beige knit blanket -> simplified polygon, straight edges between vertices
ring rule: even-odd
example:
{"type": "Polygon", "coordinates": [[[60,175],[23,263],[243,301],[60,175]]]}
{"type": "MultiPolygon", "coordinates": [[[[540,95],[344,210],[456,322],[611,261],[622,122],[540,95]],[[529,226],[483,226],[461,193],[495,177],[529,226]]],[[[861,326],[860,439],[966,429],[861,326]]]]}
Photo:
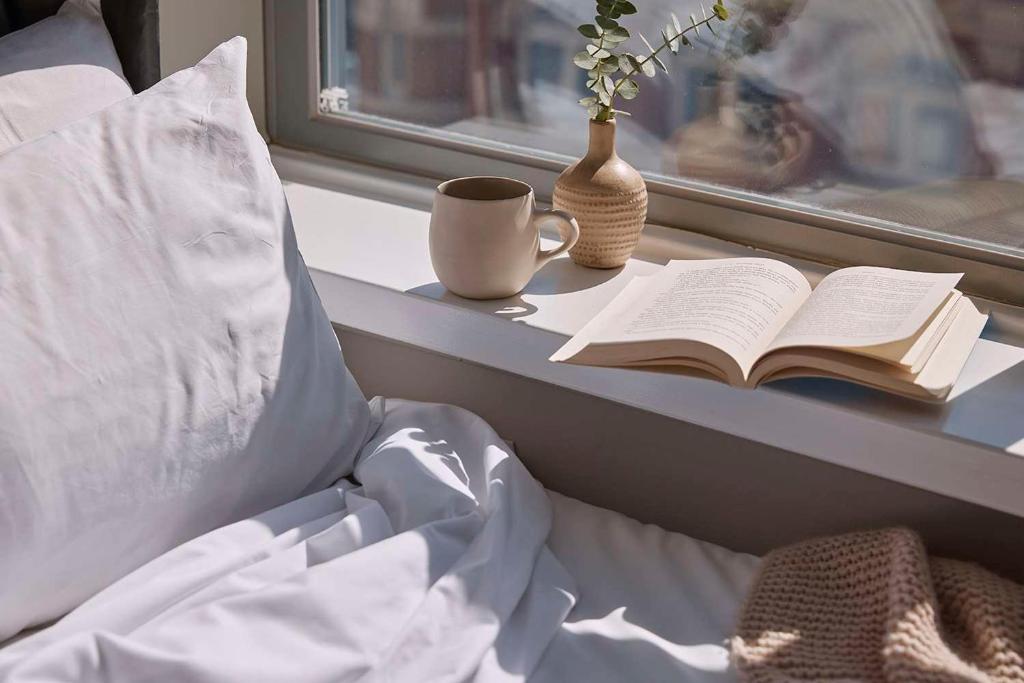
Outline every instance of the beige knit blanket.
{"type": "Polygon", "coordinates": [[[741,678],[752,683],[792,681],[855,682],[1024,682],[1024,587],[968,563],[926,556],[920,537],[907,529],[890,529],[812,540],[771,552],[766,558],[746,603],[732,646],[733,661],[741,678]]]}

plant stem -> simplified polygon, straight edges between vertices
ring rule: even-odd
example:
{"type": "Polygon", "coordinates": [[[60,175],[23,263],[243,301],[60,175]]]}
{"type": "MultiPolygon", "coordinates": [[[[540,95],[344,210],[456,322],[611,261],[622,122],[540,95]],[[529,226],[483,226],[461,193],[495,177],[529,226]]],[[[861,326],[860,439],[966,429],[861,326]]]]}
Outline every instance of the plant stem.
{"type": "MultiPolygon", "coordinates": [[[[678,39],[688,32],[696,30],[699,27],[710,23],[717,16],[713,15],[693,24],[692,24],[674,36],[668,39],[663,38],[662,45],[653,51],[637,64],[641,67],[649,61],[653,59],[672,42],[678,39]]],[[[625,73],[616,83],[610,96],[611,104],[603,108],[594,120],[605,122],[614,117],[613,110],[616,96],[620,87],[627,79],[641,70],[634,67],[629,73],[625,73]]]]}

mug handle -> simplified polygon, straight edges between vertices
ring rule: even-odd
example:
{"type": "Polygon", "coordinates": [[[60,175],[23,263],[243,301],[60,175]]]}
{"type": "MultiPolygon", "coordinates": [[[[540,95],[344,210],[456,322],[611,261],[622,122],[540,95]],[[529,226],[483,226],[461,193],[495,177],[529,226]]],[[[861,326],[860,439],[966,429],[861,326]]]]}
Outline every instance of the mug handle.
{"type": "Polygon", "coordinates": [[[534,208],[532,219],[539,229],[541,222],[555,222],[568,227],[569,235],[563,243],[554,249],[548,250],[539,249],[536,258],[535,272],[552,259],[566,252],[574,246],[578,240],[580,235],[579,225],[574,217],[567,212],[555,209],[534,208]]]}

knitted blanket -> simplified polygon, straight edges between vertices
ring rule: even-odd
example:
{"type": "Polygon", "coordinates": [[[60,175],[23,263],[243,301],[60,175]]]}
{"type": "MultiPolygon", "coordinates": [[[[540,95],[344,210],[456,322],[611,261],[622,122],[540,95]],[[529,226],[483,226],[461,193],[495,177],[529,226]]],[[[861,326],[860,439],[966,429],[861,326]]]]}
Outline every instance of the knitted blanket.
{"type": "Polygon", "coordinates": [[[733,661],[741,678],[751,683],[773,683],[785,681],[987,683],[1024,682],[1024,588],[972,564],[927,556],[919,536],[907,529],[888,529],[812,540],[777,550],[767,556],[745,606],[732,647],[733,661]]]}

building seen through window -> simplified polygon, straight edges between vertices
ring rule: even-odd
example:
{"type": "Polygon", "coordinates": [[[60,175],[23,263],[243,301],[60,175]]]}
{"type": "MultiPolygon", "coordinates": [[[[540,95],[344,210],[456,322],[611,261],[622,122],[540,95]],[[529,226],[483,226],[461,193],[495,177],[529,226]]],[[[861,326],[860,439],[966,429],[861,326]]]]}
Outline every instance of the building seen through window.
{"type": "MultiPolygon", "coordinates": [[[[1024,252],[1024,0],[732,0],[733,17],[715,35],[703,30],[692,49],[666,60],[669,76],[646,81],[639,98],[623,105],[633,116],[618,118],[618,150],[632,165],[658,179],[693,181],[751,193],[765,200],[886,221],[998,250],[1024,252]]],[[[321,111],[366,116],[486,145],[508,145],[566,161],[583,153],[586,143],[586,114],[575,101],[586,94],[583,72],[571,63],[584,41],[574,27],[593,20],[593,3],[580,0],[321,0],[321,111]]],[[[691,0],[643,0],[639,14],[623,19],[632,32],[655,38],[669,13],[701,12],[691,0]]]]}

